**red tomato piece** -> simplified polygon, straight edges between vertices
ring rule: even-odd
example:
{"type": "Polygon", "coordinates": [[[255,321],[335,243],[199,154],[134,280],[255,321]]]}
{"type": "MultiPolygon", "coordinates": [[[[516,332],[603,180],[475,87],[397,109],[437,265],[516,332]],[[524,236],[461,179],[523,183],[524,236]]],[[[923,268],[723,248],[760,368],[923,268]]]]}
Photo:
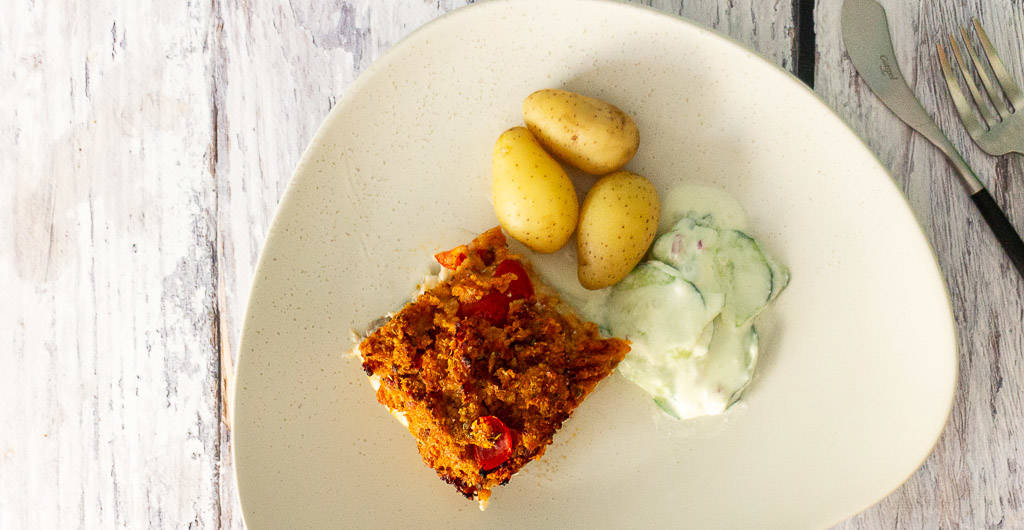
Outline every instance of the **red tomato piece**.
{"type": "Polygon", "coordinates": [[[477,315],[495,324],[503,323],[507,316],[510,299],[502,293],[494,292],[486,295],[477,301],[461,304],[459,308],[459,316],[470,316],[477,315]]]}
{"type": "Polygon", "coordinates": [[[508,460],[513,452],[513,438],[511,430],[498,418],[494,416],[483,416],[477,420],[485,425],[489,431],[499,433],[499,435],[493,446],[489,448],[474,446],[474,456],[476,461],[480,468],[486,471],[492,470],[498,467],[508,460]]]}
{"type": "Polygon", "coordinates": [[[459,305],[459,316],[471,316],[476,315],[484,318],[494,324],[501,324],[506,320],[510,302],[514,300],[532,297],[534,293],[532,284],[522,264],[515,260],[503,260],[495,269],[495,276],[501,276],[507,274],[515,274],[516,278],[511,282],[505,293],[493,292],[486,295],[476,301],[459,305]]]}
{"type": "Polygon", "coordinates": [[[434,255],[437,262],[447,269],[454,270],[466,259],[466,255],[462,248],[463,247],[457,247],[448,251],[438,253],[434,255]]]}
{"type": "Polygon", "coordinates": [[[506,293],[510,300],[523,299],[527,299],[533,296],[534,292],[531,282],[525,269],[521,263],[515,260],[507,259],[498,264],[495,270],[495,276],[500,276],[511,273],[516,275],[516,279],[511,282],[506,293]]]}

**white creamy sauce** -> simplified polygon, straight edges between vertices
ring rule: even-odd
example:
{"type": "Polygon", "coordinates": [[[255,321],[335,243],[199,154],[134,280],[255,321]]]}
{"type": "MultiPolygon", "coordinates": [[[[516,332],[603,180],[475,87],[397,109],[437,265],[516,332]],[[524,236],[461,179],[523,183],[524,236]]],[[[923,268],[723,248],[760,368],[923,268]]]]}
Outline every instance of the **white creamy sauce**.
{"type": "Polygon", "coordinates": [[[715,293],[704,295],[690,282],[683,279],[675,269],[658,261],[648,261],[639,265],[630,279],[633,283],[627,287],[613,288],[607,304],[604,320],[611,334],[644,345],[648,350],[664,352],[668,358],[688,357],[699,350],[706,349],[711,340],[712,322],[722,310],[725,296],[715,293]],[[678,315],[688,315],[684,319],[678,315]]]}
{"type": "Polygon", "coordinates": [[[659,232],[646,260],[616,286],[598,291],[586,291],[575,278],[575,256],[571,251],[533,258],[535,265],[556,290],[587,319],[596,322],[609,334],[632,341],[632,348],[617,370],[648,393],[665,412],[682,419],[722,413],[741,396],[753,373],[758,353],[758,338],[752,320],[788,284],[789,274],[785,267],[774,261],[745,231],[748,225],[745,211],[731,195],[717,188],[689,185],[673,188],[663,199],[659,232]]]}
{"type": "Polygon", "coordinates": [[[748,226],[747,214],[741,205],[727,192],[715,187],[699,185],[680,185],[670,190],[662,199],[662,205],[658,231],[659,235],[669,231],[674,223],[686,216],[699,217],[709,214],[715,216],[721,227],[739,230],[746,230],[748,226]]]}
{"type": "MultiPolygon", "coordinates": [[[[407,416],[405,412],[388,407],[388,411],[393,418],[405,427],[409,427],[407,416]]],[[[373,374],[368,377],[369,383],[375,392],[376,393],[379,389],[381,385],[381,381],[380,376],[373,374]]]]}

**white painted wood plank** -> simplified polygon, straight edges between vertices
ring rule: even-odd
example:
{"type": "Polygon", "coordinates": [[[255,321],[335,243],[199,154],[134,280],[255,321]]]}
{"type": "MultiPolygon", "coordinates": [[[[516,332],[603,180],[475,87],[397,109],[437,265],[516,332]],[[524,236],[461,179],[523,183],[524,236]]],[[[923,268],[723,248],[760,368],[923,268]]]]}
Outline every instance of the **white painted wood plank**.
{"type": "Polygon", "coordinates": [[[629,0],[629,3],[644,5],[689,19],[705,27],[711,28],[738,41],[768,60],[789,71],[795,72],[796,36],[794,2],[779,0],[711,0],[695,1],[673,0],[629,0]]]}
{"type": "MultiPolygon", "coordinates": [[[[1024,286],[938,151],[891,115],[857,77],[842,45],[839,21],[841,0],[818,0],[816,14],[817,53],[815,89],[864,137],[902,187],[933,245],[947,281],[959,332],[960,358],[959,388],[951,419],[931,458],[903,487],[840,528],[1018,528],[1024,525],[1024,477],[1020,475],[1024,454],[1021,426],[1024,422],[1024,329],[1024,286]]],[[[900,66],[921,101],[959,148],[1018,228],[1024,233],[1024,165],[1020,156],[989,157],[972,144],[956,117],[937,63],[935,46],[960,24],[969,25],[971,16],[979,18],[1016,77],[1024,82],[1024,12],[1020,3],[1000,0],[969,0],[962,2],[911,2],[884,0],[900,66]]]]}
{"type": "Polygon", "coordinates": [[[0,22],[0,183],[0,280],[0,344],[0,528],[106,528],[215,527],[218,520],[218,408],[214,247],[216,190],[210,162],[210,87],[205,46],[212,7],[208,2],[30,2],[4,2],[0,22]]]}

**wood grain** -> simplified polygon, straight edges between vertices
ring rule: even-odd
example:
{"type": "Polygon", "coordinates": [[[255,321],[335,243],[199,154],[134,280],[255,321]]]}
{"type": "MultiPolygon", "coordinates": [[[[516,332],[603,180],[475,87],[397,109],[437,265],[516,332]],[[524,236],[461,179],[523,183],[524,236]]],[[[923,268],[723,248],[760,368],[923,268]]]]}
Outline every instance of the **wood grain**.
{"type": "Polygon", "coordinates": [[[212,164],[211,82],[205,45],[214,7],[209,2],[154,2],[149,5],[71,2],[8,2],[0,19],[0,85],[5,96],[0,101],[0,178],[5,190],[0,208],[0,293],[0,340],[4,341],[0,382],[0,528],[216,526],[220,507],[220,465],[216,281],[216,182],[212,164]]]}
{"type": "MultiPolygon", "coordinates": [[[[0,195],[0,290],[15,301],[0,305],[0,339],[6,343],[0,361],[0,528],[151,527],[239,528],[243,525],[232,478],[229,418],[233,361],[249,287],[263,240],[295,164],[323,118],[360,72],[406,34],[465,1],[384,2],[371,0],[276,3],[218,0],[188,2],[37,2],[18,0],[0,6],[0,139],[0,183],[14,192],[0,195]]],[[[792,2],[752,0],[651,0],[638,3],[685,16],[738,39],[782,67],[793,70],[795,32],[792,2]]]]}
{"type": "MultiPolygon", "coordinates": [[[[958,392],[949,423],[932,456],[906,484],[877,505],[839,527],[844,528],[1017,528],[1024,526],[1024,477],[1020,475],[1024,454],[1020,428],[1024,421],[1024,326],[1024,285],[939,152],[887,111],[858,78],[842,44],[839,19],[842,0],[818,0],[815,15],[817,50],[815,89],[857,131],[891,171],[931,241],[947,282],[958,329],[960,353],[958,392]]],[[[961,25],[969,27],[971,17],[978,17],[1016,78],[1024,82],[1024,10],[1020,1],[988,0],[920,3],[884,0],[899,64],[915,93],[983,180],[1019,230],[1024,233],[1024,165],[1020,156],[989,157],[972,143],[956,117],[937,63],[935,44],[961,25]]]]}

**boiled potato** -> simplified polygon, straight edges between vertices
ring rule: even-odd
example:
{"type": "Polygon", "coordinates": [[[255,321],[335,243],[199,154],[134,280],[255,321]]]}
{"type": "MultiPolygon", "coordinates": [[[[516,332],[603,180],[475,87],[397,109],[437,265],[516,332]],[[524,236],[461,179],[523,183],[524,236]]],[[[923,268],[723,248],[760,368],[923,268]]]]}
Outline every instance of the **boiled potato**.
{"type": "Polygon", "coordinates": [[[658,225],[660,210],[659,198],[655,187],[644,177],[625,171],[618,171],[600,179],[587,194],[582,208],[577,239],[579,281],[586,289],[599,289],[613,285],[621,280],[637,265],[654,239],[658,225]]]}
{"type": "Polygon", "coordinates": [[[604,101],[564,90],[544,89],[531,94],[523,101],[523,112],[526,125],[547,150],[563,161],[589,174],[603,175],[619,169],[632,159],[638,149],[639,135],[637,126],[633,120],[620,109],[604,101]]]}
{"type": "Polygon", "coordinates": [[[548,154],[525,127],[515,127],[502,134],[495,144],[492,161],[492,192],[495,211],[501,226],[514,238],[535,251],[543,253],[555,252],[563,246],[573,233],[577,223],[579,208],[578,200],[572,183],[559,163],[548,154]]]}

